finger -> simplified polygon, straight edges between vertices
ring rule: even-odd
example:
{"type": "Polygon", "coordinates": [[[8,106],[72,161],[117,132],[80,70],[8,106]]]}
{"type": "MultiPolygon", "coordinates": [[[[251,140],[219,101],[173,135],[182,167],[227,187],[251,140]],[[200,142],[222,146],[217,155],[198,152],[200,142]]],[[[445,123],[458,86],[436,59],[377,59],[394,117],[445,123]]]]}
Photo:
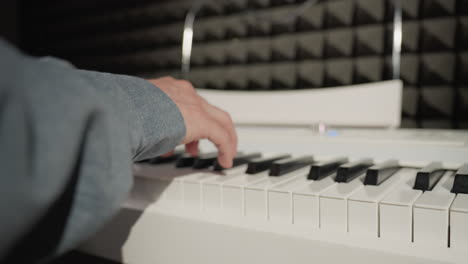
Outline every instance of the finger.
{"type": "Polygon", "coordinates": [[[232,145],[230,141],[229,137],[226,137],[226,133],[224,128],[214,119],[210,124],[210,125],[206,127],[206,131],[207,139],[211,141],[215,145],[218,150],[218,161],[221,166],[225,168],[229,168],[232,167],[233,157],[234,159],[234,153],[232,149],[232,145]]]}
{"type": "Polygon", "coordinates": [[[161,156],[161,157],[166,158],[172,156],[174,154],[174,150],[171,151],[166,153],[162,155],[161,156]]]}
{"type": "Polygon", "coordinates": [[[211,105],[205,101],[206,102],[205,107],[206,111],[210,113],[218,123],[220,123],[225,130],[229,137],[229,141],[231,145],[232,155],[235,156],[237,152],[237,135],[232,120],[229,115],[224,111],[220,109],[215,106],[211,105]]]}
{"type": "Polygon", "coordinates": [[[185,145],[185,149],[187,153],[191,154],[193,156],[197,156],[199,151],[198,147],[199,141],[194,141],[185,145]]]}
{"type": "Polygon", "coordinates": [[[237,148],[238,140],[236,130],[233,122],[230,115],[226,112],[215,106],[212,106],[216,111],[220,117],[220,122],[225,125],[231,138],[233,153],[234,157],[237,153],[237,148]]]}

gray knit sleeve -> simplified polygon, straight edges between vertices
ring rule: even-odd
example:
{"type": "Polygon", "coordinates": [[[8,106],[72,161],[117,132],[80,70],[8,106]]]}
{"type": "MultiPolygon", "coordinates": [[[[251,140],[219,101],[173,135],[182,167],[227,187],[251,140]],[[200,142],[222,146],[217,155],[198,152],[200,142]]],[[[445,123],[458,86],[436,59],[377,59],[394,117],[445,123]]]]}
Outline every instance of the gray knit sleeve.
{"type": "Polygon", "coordinates": [[[58,252],[62,252],[75,246],[94,232],[115,213],[121,203],[125,199],[132,184],[131,167],[132,162],[161,154],[170,150],[180,143],[185,133],[184,121],[177,107],[162,91],[145,80],[134,77],[78,70],[67,63],[53,58],[39,59],[23,55],[0,39],[0,248],[0,262],[15,263],[29,263],[47,258],[58,252]]]}

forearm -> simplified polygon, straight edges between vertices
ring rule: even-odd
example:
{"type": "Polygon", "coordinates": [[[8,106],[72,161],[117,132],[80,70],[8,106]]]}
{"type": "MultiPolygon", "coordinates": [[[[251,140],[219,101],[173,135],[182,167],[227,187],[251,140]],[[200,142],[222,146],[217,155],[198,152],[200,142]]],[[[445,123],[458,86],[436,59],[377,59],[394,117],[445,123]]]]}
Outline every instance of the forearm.
{"type": "Polygon", "coordinates": [[[178,109],[171,99],[162,91],[147,81],[135,77],[88,71],[79,71],[80,75],[85,79],[90,82],[92,86],[97,87],[107,96],[111,96],[112,98],[123,97],[120,101],[130,104],[125,107],[128,111],[130,122],[131,141],[133,160],[137,161],[160,155],[172,149],[175,145],[180,144],[185,133],[184,121],[178,109]]]}
{"type": "Polygon", "coordinates": [[[14,257],[14,249],[19,250],[24,248],[28,240],[49,241],[36,229],[47,224],[49,218],[58,225],[46,227],[53,229],[49,234],[56,234],[48,246],[39,244],[35,254],[43,258],[56,251],[62,251],[74,246],[93,232],[112,215],[126,196],[131,185],[131,161],[157,155],[170,149],[182,140],[185,130],[182,118],[176,107],[164,93],[142,79],[76,70],[69,66],[53,60],[38,60],[21,55],[0,41],[0,163],[1,173],[0,192],[2,196],[0,207],[2,214],[0,221],[0,261],[4,256],[14,257]],[[53,206],[59,201],[67,201],[67,197],[71,197],[68,204],[60,205],[59,216],[53,206]]]}

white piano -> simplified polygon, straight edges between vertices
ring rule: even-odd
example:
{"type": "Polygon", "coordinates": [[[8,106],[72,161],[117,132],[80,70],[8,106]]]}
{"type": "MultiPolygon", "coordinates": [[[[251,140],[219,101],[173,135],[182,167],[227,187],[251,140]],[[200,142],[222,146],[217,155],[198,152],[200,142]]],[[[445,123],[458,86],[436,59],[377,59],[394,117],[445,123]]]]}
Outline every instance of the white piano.
{"type": "Polygon", "coordinates": [[[230,111],[237,124],[240,141],[238,159],[234,168],[221,171],[213,170],[213,147],[207,143],[201,146],[204,154],[197,161],[183,155],[177,160],[156,159],[149,163],[135,164],[135,183],[129,199],[123,204],[120,212],[94,237],[81,246],[82,251],[124,263],[191,263],[269,263],[468,263],[468,131],[428,130],[399,130],[402,84],[398,81],[387,82],[321,90],[264,93],[258,92],[225,92],[207,91],[201,92],[207,99],[230,111]]]}

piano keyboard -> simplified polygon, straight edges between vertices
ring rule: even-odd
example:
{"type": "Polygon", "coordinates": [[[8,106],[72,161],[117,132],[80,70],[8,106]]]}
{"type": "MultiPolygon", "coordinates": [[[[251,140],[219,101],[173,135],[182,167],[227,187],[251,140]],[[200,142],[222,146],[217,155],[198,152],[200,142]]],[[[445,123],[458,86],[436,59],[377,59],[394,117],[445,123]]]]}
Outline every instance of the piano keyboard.
{"type": "MultiPolygon", "coordinates": [[[[243,132],[239,136],[248,144],[241,144],[242,153],[238,154],[231,169],[221,170],[215,160],[215,153],[208,151],[197,159],[179,153],[177,158],[155,159],[135,165],[135,183],[129,200],[122,209],[139,213],[130,232],[121,243],[122,251],[118,260],[130,263],[185,263],[188,258],[193,263],[219,262],[219,258],[238,256],[238,260],[263,263],[279,263],[285,255],[296,254],[292,263],[305,263],[314,258],[329,263],[342,261],[392,263],[399,261],[410,263],[465,263],[468,255],[465,250],[468,246],[468,161],[467,134],[462,132],[366,131],[338,131],[321,135],[298,130],[288,135],[272,135],[276,140],[261,135],[268,129],[243,132]],[[270,257],[260,253],[257,243],[271,246],[270,257]],[[161,248],[184,255],[187,259],[159,252],[161,248]],[[353,249],[353,253],[331,256],[344,247],[353,249]],[[309,141],[297,137],[297,133],[309,133],[309,141]],[[176,242],[170,237],[158,238],[161,234],[177,237],[176,242]],[[230,246],[238,249],[238,253],[226,251],[230,246]],[[261,236],[265,234],[273,236],[281,235],[281,239],[261,236]],[[178,232],[192,226],[186,235],[178,232]],[[197,237],[193,237],[197,230],[205,230],[197,237]],[[269,151],[259,152],[257,147],[263,147],[269,151]],[[231,238],[239,232],[245,236],[231,238]],[[168,217],[170,221],[160,221],[168,217]],[[322,143],[330,149],[324,149],[322,143]]],[[[82,248],[87,252],[110,258],[116,259],[116,253],[105,249],[116,229],[129,220],[124,217],[127,213],[123,212],[99,234],[82,248]]],[[[222,261],[228,263],[239,263],[233,260],[226,261],[222,261]]]]}

